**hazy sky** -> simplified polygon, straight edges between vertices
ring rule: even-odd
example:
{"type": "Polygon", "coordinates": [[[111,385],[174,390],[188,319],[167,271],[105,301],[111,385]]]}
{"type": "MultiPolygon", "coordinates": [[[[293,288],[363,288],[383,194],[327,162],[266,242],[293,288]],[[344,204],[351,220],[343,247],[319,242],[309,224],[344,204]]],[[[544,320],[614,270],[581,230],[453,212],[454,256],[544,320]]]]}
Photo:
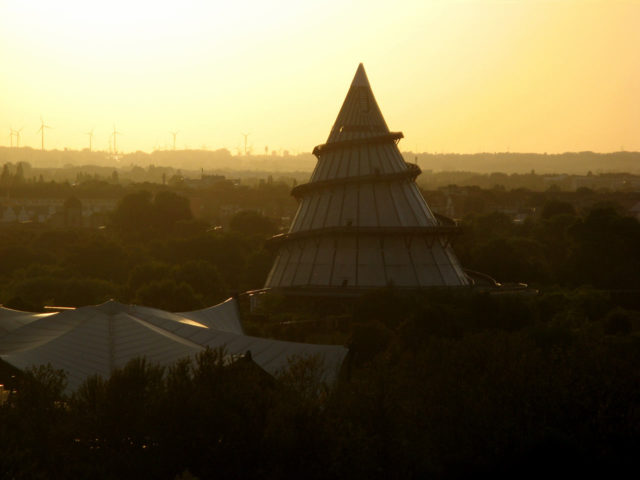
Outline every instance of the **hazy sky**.
{"type": "Polygon", "coordinates": [[[237,148],[243,144],[242,132],[248,133],[254,153],[275,150],[308,151],[326,139],[359,62],[363,62],[379,104],[390,128],[404,132],[401,149],[434,152],[521,151],[536,152],[640,150],[640,3],[630,1],[514,0],[318,1],[288,0],[223,1],[57,0],[0,0],[0,145],[9,145],[9,128],[22,129],[21,144],[40,148],[40,115],[53,128],[46,131],[45,148],[83,148],[89,145],[86,132],[94,128],[94,148],[106,150],[114,123],[123,134],[118,137],[118,150],[129,151],[171,147],[171,131],[178,130],[177,147],[237,148]]]}

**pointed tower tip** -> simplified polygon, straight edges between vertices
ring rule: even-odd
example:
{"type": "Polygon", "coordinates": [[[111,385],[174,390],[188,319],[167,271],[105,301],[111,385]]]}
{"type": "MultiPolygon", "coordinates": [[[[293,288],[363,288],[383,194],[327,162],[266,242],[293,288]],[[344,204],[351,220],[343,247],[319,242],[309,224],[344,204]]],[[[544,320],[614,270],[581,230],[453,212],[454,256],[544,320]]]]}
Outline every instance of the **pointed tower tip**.
{"type": "Polygon", "coordinates": [[[352,86],[362,86],[371,88],[364,68],[363,63],[360,63],[357,69],[356,73],[352,82],[352,86]]]}
{"type": "Polygon", "coordinates": [[[389,130],[377,104],[363,65],[361,62],[358,67],[346,97],[330,133],[326,143],[332,143],[340,141],[352,140],[356,138],[373,137],[380,135],[388,134],[389,130]]]}

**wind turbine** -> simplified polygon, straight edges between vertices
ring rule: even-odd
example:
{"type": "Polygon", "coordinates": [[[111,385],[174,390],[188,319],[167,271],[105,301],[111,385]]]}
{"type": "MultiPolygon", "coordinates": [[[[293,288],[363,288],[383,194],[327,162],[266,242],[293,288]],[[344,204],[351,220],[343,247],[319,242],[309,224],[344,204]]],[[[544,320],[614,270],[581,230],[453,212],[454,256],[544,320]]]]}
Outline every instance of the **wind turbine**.
{"type": "Polygon", "coordinates": [[[14,133],[16,136],[16,145],[18,149],[20,147],[21,131],[23,130],[24,126],[19,129],[14,131],[14,133]]]}
{"type": "Polygon", "coordinates": [[[121,135],[122,133],[116,130],[115,124],[114,123],[113,130],[113,134],[112,132],[113,140],[113,145],[114,155],[117,155],[117,135],[121,135]]]}
{"type": "Polygon", "coordinates": [[[173,137],[173,150],[176,150],[176,138],[178,133],[181,133],[178,131],[174,132],[172,131],[170,132],[173,137]]]}
{"type": "Polygon", "coordinates": [[[39,130],[35,133],[41,133],[41,150],[44,151],[44,133],[46,128],[53,128],[53,127],[46,125],[43,120],[41,115],[41,126],[39,130]]]}
{"type": "Polygon", "coordinates": [[[241,133],[241,134],[244,138],[244,154],[247,155],[247,140],[249,135],[251,135],[251,133],[241,133]]]}
{"type": "Polygon", "coordinates": [[[10,135],[9,133],[10,141],[10,147],[13,147],[13,137],[15,133],[14,129],[11,126],[10,128],[10,135]]]}
{"type": "Polygon", "coordinates": [[[89,152],[93,151],[92,150],[92,140],[94,133],[94,129],[91,130],[91,131],[84,133],[89,136],[89,152]]]}

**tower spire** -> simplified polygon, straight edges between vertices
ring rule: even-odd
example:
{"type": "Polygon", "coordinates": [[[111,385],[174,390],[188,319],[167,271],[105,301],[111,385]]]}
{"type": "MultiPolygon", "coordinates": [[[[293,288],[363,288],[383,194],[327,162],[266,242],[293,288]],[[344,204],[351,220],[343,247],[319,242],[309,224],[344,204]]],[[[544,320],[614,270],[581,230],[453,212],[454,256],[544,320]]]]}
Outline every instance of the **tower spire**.
{"type": "Polygon", "coordinates": [[[351,84],[352,87],[364,87],[371,88],[364,67],[363,63],[360,63],[357,69],[351,84]]]}
{"type": "Polygon", "coordinates": [[[329,135],[327,143],[331,143],[359,138],[371,137],[382,134],[388,134],[389,130],[374,96],[362,62],[358,67],[355,74],[345,99],[329,135]]]}
{"type": "Polygon", "coordinates": [[[303,293],[319,289],[330,295],[354,294],[391,284],[407,288],[421,288],[431,286],[461,286],[469,283],[449,243],[449,237],[459,231],[454,223],[443,223],[431,211],[414,181],[420,171],[419,166],[405,162],[397,146],[402,133],[390,132],[374,97],[364,67],[360,64],[326,143],[313,149],[318,161],[309,183],[295,187],[291,192],[301,203],[288,233],[273,237],[271,243],[279,246],[278,255],[264,287],[303,293]]]}

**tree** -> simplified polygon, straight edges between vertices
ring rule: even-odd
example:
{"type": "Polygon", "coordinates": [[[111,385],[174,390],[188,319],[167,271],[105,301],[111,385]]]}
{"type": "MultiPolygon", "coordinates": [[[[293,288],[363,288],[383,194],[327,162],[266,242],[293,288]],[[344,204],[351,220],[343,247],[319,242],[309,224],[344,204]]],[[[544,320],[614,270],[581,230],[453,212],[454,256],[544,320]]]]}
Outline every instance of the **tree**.
{"type": "Polygon", "coordinates": [[[542,218],[544,219],[548,219],[554,216],[559,215],[568,215],[575,216],[576,214],[574,207],[569,202],[565,202],[557,200],[550,200],[543,205],[542,218]]]}
{"type": "Polygon", "coordinates": [[[140,191],[140,192],[129,194],[122,198],[112,216],[112,221],[116,229],[123,233],[139,232],[141,230],[145,230],[152,226],[154,215],[153,207],[151,201],[151,193],[147,191],[140,191]]]}
{"type": "Polygon", "coordinates": [[[172,279],[162,279],[144,285],[137,290],[135,299],[135,303],[143,305],[171,311],[186,311],[198,309],[204,307],[201,297],[195,293],[192,287],[184,282],[177,283],[172,279]]]}
{"type": "Polygon", "coordinates": [[[167,191],[158,192],[153,199],[149,191],[139,191],[125,196],[119,203],[112,216],[112,222],[114,226],[120,233],[130,237],[135,236],[146,238],[154,235],[171,233],[175,231],[177,223],[192,220],[192,215],[188,199],[173,192],[167,191]]]}
{"type": "Polygon", "coordinates": [[[22,184],[25,181],[24,170],[22,162],[18,162],[16,169],[16,172],[14,176],[14,182],[22,184]]]}
{"type": "Polygon", "coordinates": [[[4,185],[8,185],[10,181],[11,177],[11,174],[9,170],[8,164],[5,163],[3,166],[2,172],[0,175],[0,184],[4,185]]]}
{"type": "Polygon", "coordinates": [[[216,267],[210,263],[203,260],[191,260],[176,266],[173,271],[174,278],[178,284],[185,283],[189,285],[197,295],[202,296],[205,304],[211,305],[225,299],[225,290],[222,279],[216,267]]]}
{"type": "Polygon", "coordinates": [[[189,204],[189,200],[187,198],[170,191],[160,191],[155,196],[153,203],[154,214],[157,228],[162,229],[170,229],[174,226],[176,222],[193,219],[189,204]]]}
{"type": "Polygon", "coordinates": [[[277,227],[274,221],[254,210],[245,210],[237,213],[230,219],[230,226],[231,230],[248,235],[258,235],[267,236],[272,235],[277,232],[277,227]]]}
{"type": "Polygon", "coordinates": [[[634,217],[626,217],[619,214],[614,207],[595,207],[585,218],[578,221],[569,228],[568,233],[573,243],[568,260],[570,281],[576,284],[590,284],[600,288],[618,288],[627,289],[640,287],[640,278],[637,273],[640,269],[640,251],[637,247],[640,243],[640,223],[634,217]]]}

